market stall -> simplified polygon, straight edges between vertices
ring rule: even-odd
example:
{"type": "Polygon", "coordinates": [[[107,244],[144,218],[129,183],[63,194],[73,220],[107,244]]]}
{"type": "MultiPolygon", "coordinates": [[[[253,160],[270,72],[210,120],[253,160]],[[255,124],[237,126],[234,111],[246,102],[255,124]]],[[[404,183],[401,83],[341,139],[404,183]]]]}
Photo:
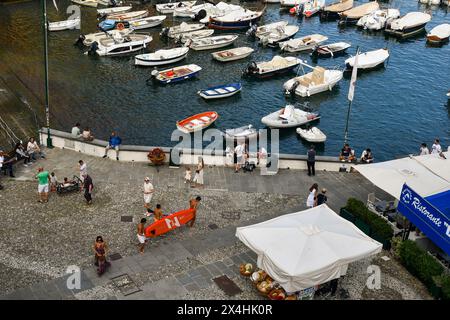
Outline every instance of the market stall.
{"type": "MultiPolygon", "coordinates": [[[[382,250],[382,244],[374,240],[366,235],[350,222],[342,218],[325,204],[314,208],[278,217],[258,224],[237,228],[236,235],[243,243],[258,255],[257,266],[260,270],[251,274],[251,278],[260,292],[271,294],[270,289],[277,289],[281,296],[289,296],[300,291],[314,287],[345,275],[349,264],[353,262],[378,253],[382,250]],[[263,281],[268,288],[264,291],[260,288],[263,281]]],[[[247,266],[248,272],[244,264],[241,268],[241,274],[248,275],[253,270],[247,266]]]]}

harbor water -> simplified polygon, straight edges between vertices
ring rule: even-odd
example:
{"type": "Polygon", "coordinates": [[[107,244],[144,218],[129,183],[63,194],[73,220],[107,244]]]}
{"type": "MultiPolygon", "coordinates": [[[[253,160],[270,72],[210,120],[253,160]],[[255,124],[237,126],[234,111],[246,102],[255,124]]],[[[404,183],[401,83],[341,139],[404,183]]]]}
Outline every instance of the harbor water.
{"type": "MultiPolygon", "coordinates": [[[[334,89],[308,98],[286,97],[282,87],[284,82],[295,76],[295,72],[264,80],[241,78],[243,70],[250,61],[266,61],[280,53],[278,49],[263,47],[242,32],[233,47],[248,46],[256,50],[250,58],[222,64],[212,59],[211,52],[222,50],[190,51],[186,59],[174,65],[180,65],[193,63],[203,67],[197,78],[164,86],[147,81],[153,68],[134,67],[134,55],[119,57],[98,57],[83,54],[86,50],[73,45],[79,34],[96,32],[96,8],[81,7],[81,30],[71,30],[49,33],[49,62],[51,127],[68,132],[75,122],[90,127],[97,138],[106,139],[112,129],[118,130],[124,144],[172,146],[171,136],[176,127],[176,121],[201,112],[212,110],[219,112],[219,118],[213,127],[222,130],[250,124],[259,129],[265,128],[260,118],[290,103],[321,113],[321,120],[315,123],[327,136],[327,142],[317,146],[318,154],[336,156],[343,144],[348,102],[349,77],[344,78],[334,89]],[[197,91],[206,87],[242,81],[243,91],[230,98],[207,102],[197,95],[197,91]]],[[[280,54],[298,56],[309,64],[330,68],[338,67],[344,69],[344,60],[354,53],[358,45],[363,52],[387,47],[391,55],[384,68],[360,74],[357,80],[349,127],[349,142],[359,156],[364,148],[370,147],[377,161],[392,159],[396,156],[417,153],[420,143],[425,142],[430,146],[437,136],[445,149],[450,143],[450,106],[446,94],[450,88],[450,44],[432,48],[426,44],[426,33],[401,41],[378,32],[369,32],[350,26],[339,28],[336,21],[321,22],[318,16],[303,18],[291,16],[287,10],[281,12],[279,4],[268,4],[260,25],[283,20],[301,27],[296,37],[317,33],[328,36],[328,43],[344,41],[352,44],[347,56],[312,61],[308,52],[295,54],[280,54]]],[[[0,36],[0,58],[43,102],[43,55],[40,1],[0,4],[0,19],[3,27],[0,36]]],[[[433,17],[426,27],[428,31],[438,24],[450,22],[450,8],[435,6],[428,7],[415,0],[393,0],[379,3],[383,7],[399,8],[402,15],[414,11],[428,11],[433,17]]],[[[300,138],[294,128],[280,131],[280,151],[284,153],[304,154],[310,144],[300,138]]],[[[189,19],[168,16],[162,26],[138,31],[149,34],[154,38],[146,49],[149,53],[162,48],[175,47],[174,43],[159,37],[160,28],[178,24],[189,19]]],[[[48,1],[49,21],[67,20],[66,8],[71,4],[68,0],[56,0],[59,11],[48,1]]],[[[142,8],[150,9],[151,15],[158,15],[152,2],[131,2],[136,11],[142,8]]],[[[265,3],[254,1],[240,3],[245,6],[263,8],[265,3]]]]}

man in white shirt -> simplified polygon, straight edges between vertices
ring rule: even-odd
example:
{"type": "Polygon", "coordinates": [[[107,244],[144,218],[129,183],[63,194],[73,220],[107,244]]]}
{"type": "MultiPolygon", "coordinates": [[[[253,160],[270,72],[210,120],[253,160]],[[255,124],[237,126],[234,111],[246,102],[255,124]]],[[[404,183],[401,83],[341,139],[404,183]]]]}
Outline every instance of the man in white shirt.
{"type": "Polygon", "coordinates": [[[426,155],[430,154],[429,150],[426,144],[427,143],[422,143],[420,149],[420,151],[419,155],[426,155]]]}
{"type": "Polygon", "coordinates": [[[79,164],[80,178],[83,183],[84,181],[84,176],[88,174],[87,171],[87,164],[82,161],[84,160],[79,160],[79,164]]]}
{"type": "Polygon", "coordinates": [[[76,123],[74,127],[73,127],[71,132],[72,136],[72,137],[76,138],[80,138],[81,136],[81,132],[80,125],[81,127],[80,123],[76,123]]]}
{"type": "Polygon", "coordinates": [[[440,144],[440,140],[439,139],[435,139],[433,146],[432,144],[432,149],[431,153],[434,154],[440,154],[442,153],[442,149],[440,144]]]}
{"type": "Polygon", "coordinates": [[[245,143],[241,142],[236,147],[234,151],[236,155],[237,159],[235,167],[235,172],[238,172],[242,164],[244,164],[244,157],[245,147],[245,143]]]}
{"type": "Polygon", "coordinates": [[[146,209],[150,209],[150,203],[152,199],[154,192],[154,188],[151,182],[149,177],[145,177],[144,182],[144,191],[143,189],[144,197],[144,206],[146,209]]]}

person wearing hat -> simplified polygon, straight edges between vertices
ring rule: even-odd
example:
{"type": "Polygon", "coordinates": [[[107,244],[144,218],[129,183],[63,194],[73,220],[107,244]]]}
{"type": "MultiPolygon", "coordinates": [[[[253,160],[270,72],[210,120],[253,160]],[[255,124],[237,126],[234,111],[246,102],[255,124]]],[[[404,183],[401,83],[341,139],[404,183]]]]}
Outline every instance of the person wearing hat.
{"type": "Polygon", "coordinates": [[[326,194],[327,190],[324,188],[320,191],[322,192],[318,195],[317,196],[317,206],[318,206],[327,202],[327,198],[326,194]]]}
{"type": "Polygon", "coordinates": [[[144,196],[144,206],[146,209],[150,209],[150,203],[152,199],[154,192],[154,188],[151,182],[149,177],[145,177],[144,182],[144,186],[143,190],[144,196]]]}

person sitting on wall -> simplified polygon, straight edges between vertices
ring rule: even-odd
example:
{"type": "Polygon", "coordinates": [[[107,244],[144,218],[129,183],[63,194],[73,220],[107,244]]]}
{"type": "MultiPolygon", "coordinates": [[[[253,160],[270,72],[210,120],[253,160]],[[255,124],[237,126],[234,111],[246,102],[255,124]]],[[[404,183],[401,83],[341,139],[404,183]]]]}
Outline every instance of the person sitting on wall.
{"type": "Polygon", "coordinates": [[[340,161],[344,161],[353,162],[355,159],[354,150],[350,148],[349,144],[346,143],[341,151],[341,152],[339,157],[340,161]]]}
{"type": "Polygon", "coordinates": [[[361,156],[361,162],[364,163],[372,163],[373,161],[373,155],[370,148],[366,148],[368,149],[364,150],[361,156]]]}
{"type": "Polygon", "coordinates": [[[73,138],[80,138],[82,136],[80,126],[81,126],[80,123],[76,123],[74,127],[72,127],[71,134],[73,138]]]}
{"type": "Polygon", "coordinates": [[[92,132],[89,127],[86,127],[83,131],[81,136],[84,141],[93,141],[94,139],[94,135],[93,137],[92,132]]]}

